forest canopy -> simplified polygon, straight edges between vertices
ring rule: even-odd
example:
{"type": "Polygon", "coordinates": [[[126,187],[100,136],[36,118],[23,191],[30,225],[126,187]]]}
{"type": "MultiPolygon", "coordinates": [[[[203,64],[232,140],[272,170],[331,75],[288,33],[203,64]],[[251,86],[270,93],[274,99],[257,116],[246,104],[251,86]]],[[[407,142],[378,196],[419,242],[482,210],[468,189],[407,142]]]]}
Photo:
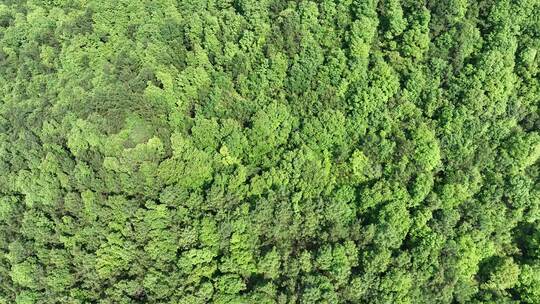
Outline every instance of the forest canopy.
{"type": "Polygon", "coordinates": [[[99,303],[367,303],[371,304],[402,303],[540,303],[540,0],[25,0],[0,0],[0,304],[99,303]]]}

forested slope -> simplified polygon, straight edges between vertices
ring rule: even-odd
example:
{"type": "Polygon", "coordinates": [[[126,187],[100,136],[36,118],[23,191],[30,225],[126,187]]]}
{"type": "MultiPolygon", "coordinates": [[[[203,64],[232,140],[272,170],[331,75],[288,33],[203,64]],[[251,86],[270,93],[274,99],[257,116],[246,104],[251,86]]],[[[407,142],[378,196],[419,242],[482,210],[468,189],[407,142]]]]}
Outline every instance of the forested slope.
{"type": "Polygon", "coordinates": [[[540,138],[540,0],[289,0],[0,0],[0,303],[414,303],[540,303],[540,197],[539,174],[540,138]]]}

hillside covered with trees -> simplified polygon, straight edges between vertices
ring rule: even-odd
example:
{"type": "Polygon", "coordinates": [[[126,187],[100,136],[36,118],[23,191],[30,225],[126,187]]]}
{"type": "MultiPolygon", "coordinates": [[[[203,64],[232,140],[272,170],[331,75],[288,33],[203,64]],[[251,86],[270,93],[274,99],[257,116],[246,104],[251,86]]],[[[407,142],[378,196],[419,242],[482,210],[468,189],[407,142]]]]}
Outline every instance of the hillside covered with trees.
{"type": "Polygon", "coordinates": [[[145,303],[363,303],[376,304],[409,303],[540,303],[540,0],[15,0],[0,0],[0,304],[145,303]]]}

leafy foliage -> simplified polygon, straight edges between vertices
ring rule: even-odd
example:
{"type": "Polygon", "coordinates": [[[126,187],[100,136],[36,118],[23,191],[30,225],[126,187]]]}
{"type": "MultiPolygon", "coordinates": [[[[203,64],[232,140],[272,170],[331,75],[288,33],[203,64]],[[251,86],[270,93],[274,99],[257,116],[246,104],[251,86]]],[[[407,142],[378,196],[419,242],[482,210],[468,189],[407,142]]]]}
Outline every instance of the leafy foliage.
{"type": "Polygon", "coordinates": [[[539,0],[475,0],[427,1],[407,0],[294,0],[119,0],[3,0],[0,7],[0,303],[540,303],[540,111],[540,4],[539,0]]]}

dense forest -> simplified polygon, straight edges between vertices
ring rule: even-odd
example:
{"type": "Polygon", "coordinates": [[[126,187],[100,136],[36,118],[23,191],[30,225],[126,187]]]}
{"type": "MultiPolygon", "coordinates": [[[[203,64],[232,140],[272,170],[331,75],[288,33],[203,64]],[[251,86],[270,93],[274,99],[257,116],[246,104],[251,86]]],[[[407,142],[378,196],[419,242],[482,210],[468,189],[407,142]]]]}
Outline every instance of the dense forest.
{"type": "Polygon", "coordinates": [[[109,303],[389,303],[540,303],[540,0],[4,0],[0,0],[0,304],[109,303]]]}

